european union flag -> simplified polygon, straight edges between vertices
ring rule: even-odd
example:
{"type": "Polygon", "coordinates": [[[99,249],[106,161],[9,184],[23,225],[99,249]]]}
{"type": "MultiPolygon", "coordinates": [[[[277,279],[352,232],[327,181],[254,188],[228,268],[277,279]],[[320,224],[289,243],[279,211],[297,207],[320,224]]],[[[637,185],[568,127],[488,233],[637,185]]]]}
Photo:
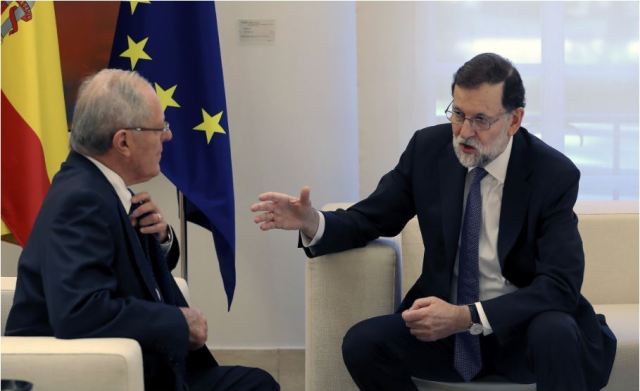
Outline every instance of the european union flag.
{"type": "Polygon", "coordinates": [[[173,135],[173,140],[165,144],[161,164],[162,171],[184,195],[188,205],[186,218],[212,231],[229,308],[232,302],[236,282],[235,265],[235,232],[233,186],[228,123],[215,7],[213,2],[129,2],[121,4],[109,67],[137,71],[152,83],[162,103],[166,120],[170,123],[173,135]]]}

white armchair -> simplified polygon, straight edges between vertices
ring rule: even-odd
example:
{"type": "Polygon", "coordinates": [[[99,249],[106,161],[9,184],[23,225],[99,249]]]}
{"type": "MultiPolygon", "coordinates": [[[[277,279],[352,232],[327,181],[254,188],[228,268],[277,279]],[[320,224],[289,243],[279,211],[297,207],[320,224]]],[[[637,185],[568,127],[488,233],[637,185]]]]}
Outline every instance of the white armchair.
{"type": "MultiPolygon", "coordinates": [[[[342,338],[352,325],[365,318],[392,313],[398,303],[397,297],[405,294],[420,273],[424,249],[417,222],[414,218],[405,227],[399,238],[374,241],[365,247],[319,257],[309,260],[306,269],[306,391],[338,390],[343,391],[356,390],[343,362],[341,351],[342,338]]],[[[582,292],[594,305],[596,312],[605,314],[609,325],[618,338],[618,349],[607,391],[638,390],[638,214],[600,214],[595,215],[580,215],[579,229],[584,243],[586,267],[582,292]]],[[[494,379],[479,383],[443,383],[414,379],[420,390],[440,391],[469,390],[482,391],[516,391],[535,390],[535,385],[510,384],[494,379]]],[[[344,208],[349,204],[331,204],[324,207],[325,211],[344,208]]]]}
{"type": "MultiPolygon", "coordinates": [[[[1,341],[2,352],[1,357],[2,377],[29,381],[34,384],[34,391],[42,390],[53,391],[83,390],[100,391],[144,391],[142,353],[139,345],[135,340],[123,338],[98,338],[65,340],[52,337],[14,337],[2,336],[1,341]]],[[[16,277],[2,277],[0,282],[2,318],[2,333],[4,334],[5,322],[13,301],[16,281],[16,277]]],[[[188,287],[184,279],[176,278],[177,283],[188,301],[188,287]]]]}

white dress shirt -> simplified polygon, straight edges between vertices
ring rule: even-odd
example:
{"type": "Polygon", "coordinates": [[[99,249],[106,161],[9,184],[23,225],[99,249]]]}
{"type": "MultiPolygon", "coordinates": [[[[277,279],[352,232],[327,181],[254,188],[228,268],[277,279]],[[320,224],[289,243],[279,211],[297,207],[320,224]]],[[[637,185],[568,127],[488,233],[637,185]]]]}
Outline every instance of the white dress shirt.
{"type": "MultiPolygon", "coordinates": [[[[497,252],[500,216],[503,188],[512,147],[512,137],[507,146],[501,154],[483,168],[489,173],[481,180],[482,210],[482,219],[479,243],[479,282],[480,288],[479,297],[481,301],[491,299],[518,290],[515,286],[503,277],[497,252]]],[[[304,247],[311,247],[321,240],[325,227],[325,220],[323,214],[318,211],[319,219],[319,226],[315,236],[311,240],[301,233],[301,239],[304,247]]],[[[475,303],[484,330],[483,335],[490,335],[493,331],[480,302],[475,303]]],[[[451,293],[451,303],[457,303],[457,284],[459,251],[454,265],[454,275],[452,279],[451,293]]],[[[470,175],[466,176],[463,206],[463,213],[466,206],[466,200],[470,183],[470,175]]],[[[469,173],[475,167],[468,169],[469,173]]]]}
{"type": "MultiPolygon", "coordinates": [[[[482,199],[482,217],[479,244],[479,282],[480,288],[479,297],[480,301],[488,300],[514,291],[518,288],[503,277],[497,251],[500,215],[504,182],[512,147],[512,137],[507,146],[501,154],[484,167],[488,174],[480,182],[482,199]]],[[[480,302],[475,303],[484,330],[482,334],[487,335],[492,334],[492,328],[480,302]]],[[[455,262],[451,290],[451,303],[457,303],[457,290],[459,255],[459,250],[455,262]]],[[[466,176],[463,206],[463,214],[466,207],[466,200],[470,184],[470,175],[466,176]]],[[[476,167],[468,168],[469,172],[476,167]]]]}
{"type": "Polygon", "coordinates": [[[123,179],[115,172],[97,160],[87,155],[82,155],[85,157],[95,165],[102,173],[113,187],[121,202],[126,212],[129,213],[131,206],[131,201],[132,195],[125,183],[123,179]]]}

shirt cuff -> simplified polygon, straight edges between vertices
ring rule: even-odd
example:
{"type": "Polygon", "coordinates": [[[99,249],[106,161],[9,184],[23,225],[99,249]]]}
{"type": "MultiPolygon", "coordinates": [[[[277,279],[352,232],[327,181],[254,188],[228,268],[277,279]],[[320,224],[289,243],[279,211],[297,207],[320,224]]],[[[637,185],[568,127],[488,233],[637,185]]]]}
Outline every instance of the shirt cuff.
{"type": "Polygon", "coordinates": [[[160,248],[162,252],[165,257],[167,255],[172,245],[174,237],[172,229],[168,227],[168,235],[166,241],[162,243],[159,243],[160,248]]]}
{"type": "Polygon", "coordinates": [[[314,237],[310,239],[304,233],[300,232],[301,239],[302,243],[305,248],[311,247],[318,243],[322,238],[324,233],[325,227],[325,220],[324,215],[319,211],[315,211],[318,215],[319,219],[319,223],[318,228],[314,237]]]}
{"type": "Polygon", "coordinates": [[[483,327],[483,335],[485,336],[489,335],[493,333],[493,331],[484,311],[481,303],[476,301],[475,305],[483,327]]]}

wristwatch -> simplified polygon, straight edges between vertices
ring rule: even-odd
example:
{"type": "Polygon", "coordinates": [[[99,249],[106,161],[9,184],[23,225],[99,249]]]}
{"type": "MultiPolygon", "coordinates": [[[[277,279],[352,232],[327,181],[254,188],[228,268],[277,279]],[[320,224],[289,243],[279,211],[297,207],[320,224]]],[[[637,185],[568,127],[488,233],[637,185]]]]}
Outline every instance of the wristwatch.
{"type": "Polygon", "coordinates": [[[479,335],[483,333],[484,329],[481,323],[475,304],[469,304],[468,306],[471,316],[471,320],[468,328],[468,332],[472,335],[479,335]]]}

